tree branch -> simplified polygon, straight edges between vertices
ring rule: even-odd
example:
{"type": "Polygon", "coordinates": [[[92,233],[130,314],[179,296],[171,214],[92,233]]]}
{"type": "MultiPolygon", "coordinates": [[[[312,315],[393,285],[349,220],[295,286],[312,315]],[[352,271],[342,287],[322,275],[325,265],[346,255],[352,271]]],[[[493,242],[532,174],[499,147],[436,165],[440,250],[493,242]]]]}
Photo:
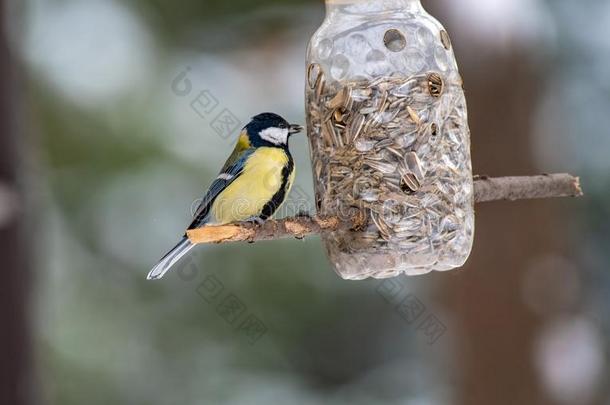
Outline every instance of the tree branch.
{"type": "MultiPolygon", "coordinates": [[[[300,216],[277,220],[270,220],[261,225],[250,223],[241,223],[218,226],[209,226],[187,231],[190,241],[197,244],[212,243],[224,243],[244,241],[250,242],[288,238],[302,239],[306,236],[325,232],[341,230],[357,230],[366,225],[367,219],[361,214],[356,217],[346,221],[342,220],[337,217],[307,216],[300,216]]],[[[479,203],[503,200],[513,201],[517,200],[562,197],[579,197],[583,195],[578,178],[568,174],[552,174],[546,175],[523,177],[510,177],[490,178],[486,176],[474,176],[475,202],[479,203]]]]}

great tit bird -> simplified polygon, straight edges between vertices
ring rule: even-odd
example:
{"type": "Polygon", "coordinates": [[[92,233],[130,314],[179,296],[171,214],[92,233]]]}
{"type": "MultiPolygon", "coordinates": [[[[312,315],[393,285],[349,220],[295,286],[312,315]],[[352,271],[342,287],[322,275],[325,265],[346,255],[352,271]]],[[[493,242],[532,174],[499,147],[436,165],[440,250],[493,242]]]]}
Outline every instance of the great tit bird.
{"type": "MultiPolygon", "coordinates": [[[[261,222],[271,217],[283,203],[289,192],[295,176],[294,162],[288,147],[290,136],[303,131],[301,126],[288,123],[285,119],[273,113],[263,113],[256,116],[244,127],[239,136],[235,148],[202,200],[188,229],[189,230],[208,225],[221,225],[234,222],[249,221],[261,222]]],[[[194,247],[185,234],[179,243],[161,259],[148,275],[149,280],[161,279],[172,267],[177,262],[194,247]]]]}

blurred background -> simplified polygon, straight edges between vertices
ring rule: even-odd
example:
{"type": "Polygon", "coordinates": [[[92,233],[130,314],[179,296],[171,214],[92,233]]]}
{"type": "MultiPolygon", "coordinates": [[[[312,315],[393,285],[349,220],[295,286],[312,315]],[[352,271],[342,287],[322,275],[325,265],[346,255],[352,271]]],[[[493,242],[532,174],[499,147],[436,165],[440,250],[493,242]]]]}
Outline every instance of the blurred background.
{"type": "MultiPolygon", "coordinates": [[[[318,239],[201,247],[181,271],[156,284],[144,281],[148,270],[183,230],[192,208],[232,147],[237,128],[261,110],[277,111],[291,121],[304,123],[303,99],[305,46],[326,13],[322,0],[179,1],[161,0],[2,0],[0,58],[0,249],[2,256],[0,399],[1,404],[265,404],[271,402],[288,404],[610,404],[610,129],[610,3],[606,0],[422,0],[425,7],[448,27],[466,85],[470,113],[475,173],[497,176],[569,171],[581,176],[586,198],[478,205],[475,250],[466,267],[450,273],[384,281],[344,282],[332,272],[318,239]],[[417,302],[417,317],[405,311],[404,302],[417,302]]],[[[288,210],[311,205],[313,191],[306,140],[302,136],[291,143],[299,171],[288,210]]]]}

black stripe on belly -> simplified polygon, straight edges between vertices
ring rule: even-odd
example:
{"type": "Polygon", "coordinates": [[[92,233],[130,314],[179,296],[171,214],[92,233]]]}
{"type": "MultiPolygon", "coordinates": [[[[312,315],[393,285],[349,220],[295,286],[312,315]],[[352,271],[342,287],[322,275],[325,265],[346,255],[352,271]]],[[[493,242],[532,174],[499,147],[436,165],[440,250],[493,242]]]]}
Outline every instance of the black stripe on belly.
{"type": "Polygon", "coordinates": [[[272,216],[286,198],[286,194],[288,186],[288,182],[291,174],[294,169],[294,163],[292,157],[288,154],[288,160],[287,164],[283,168],[281,173],[282,179],[281,185],[279,189],[274,195],[270,201],[264,206],[259,217],[263,220],[265,220],[272,216]]]}

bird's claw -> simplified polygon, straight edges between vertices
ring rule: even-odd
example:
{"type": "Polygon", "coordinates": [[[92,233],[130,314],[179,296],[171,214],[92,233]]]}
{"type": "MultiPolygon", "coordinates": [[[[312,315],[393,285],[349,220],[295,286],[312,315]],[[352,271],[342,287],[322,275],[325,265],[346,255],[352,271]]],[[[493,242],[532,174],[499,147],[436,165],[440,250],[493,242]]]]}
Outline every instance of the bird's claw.
{"type": "Polygon", "coordinates": [[[259,217],[251,217],[246,220],[246,222],[252,223],[257,225],[261,225],[264,224],[265,221],[259,217]]]}

